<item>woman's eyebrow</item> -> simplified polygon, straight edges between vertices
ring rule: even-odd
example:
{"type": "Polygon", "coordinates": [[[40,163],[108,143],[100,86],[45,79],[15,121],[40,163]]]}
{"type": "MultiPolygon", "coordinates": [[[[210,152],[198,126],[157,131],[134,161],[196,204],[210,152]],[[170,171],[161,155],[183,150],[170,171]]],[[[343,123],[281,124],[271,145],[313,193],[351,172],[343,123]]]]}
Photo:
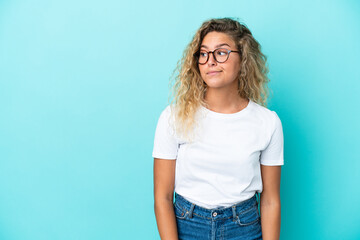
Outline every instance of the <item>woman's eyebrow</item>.
{"type": "MultiPolygon", "coordinates": [[[[230,45],[226,43],[221,43],[223,44],[219,44],[214,47],[218,48],[222,46],[226,46],[230,47],[230,45]]],[[[209,48],[205,45],[201,45],[200,47],[207,48],[209,48]]]]}

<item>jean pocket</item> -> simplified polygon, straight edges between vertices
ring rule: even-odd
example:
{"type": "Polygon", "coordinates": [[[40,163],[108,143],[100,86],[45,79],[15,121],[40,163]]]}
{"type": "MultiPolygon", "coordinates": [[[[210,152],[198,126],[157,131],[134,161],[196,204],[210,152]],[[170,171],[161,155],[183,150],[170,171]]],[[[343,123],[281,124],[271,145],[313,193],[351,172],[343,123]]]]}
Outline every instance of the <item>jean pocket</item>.
{"type": "Polygon", "coordinates": [[[175,201],[174,205],[174,209],[175,217],[179,219],[185,219],[187,215],[188,211],[181,206],[179,206],[175,201]]]}
{"type": "Polygon", "coordinates": [[[257,205],[254,205],[248,209],[241,212],[237,214],[237,217],[236,222],[241,226],[245,226],[253,224],[259,221],[260,220],[260,216],[257,205]]]}

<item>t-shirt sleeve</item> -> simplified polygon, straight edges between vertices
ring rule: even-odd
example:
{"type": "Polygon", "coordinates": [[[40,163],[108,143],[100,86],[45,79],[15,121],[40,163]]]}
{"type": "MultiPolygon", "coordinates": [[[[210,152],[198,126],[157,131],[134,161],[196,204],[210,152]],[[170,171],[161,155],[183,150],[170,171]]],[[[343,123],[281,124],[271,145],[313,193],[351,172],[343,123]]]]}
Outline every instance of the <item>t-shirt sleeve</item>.
{"type": "Polygon", "coordinates": [[[280,119],[276,113],[277,112],[271,111],[275,115],[274,120],[271,138],[267,148],[262,151],[260,157],[260,163],[263,165],[273,166],[280,165],[284,165],[284,141],[282,124],[280,119]]]}
{"type": "Polygon", "coordinates": [[[169,106],[164,109],[159,118],[158,121],[155,133],[153,149],[152,157],[155,158],[174,160],[176,159],[178,150],[178,143],[174,133],[174,130],[171,124],[171,118],[170,120],[171,110],[169,106]]]}

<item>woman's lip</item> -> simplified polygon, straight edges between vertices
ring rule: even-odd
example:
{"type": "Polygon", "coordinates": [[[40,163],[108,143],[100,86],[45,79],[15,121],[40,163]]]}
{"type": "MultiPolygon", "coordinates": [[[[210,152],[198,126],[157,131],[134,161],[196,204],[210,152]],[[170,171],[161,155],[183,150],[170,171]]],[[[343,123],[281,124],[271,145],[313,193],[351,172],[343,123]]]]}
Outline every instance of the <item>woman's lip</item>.
{"type": "Polygon", "coordinates": [[[214,75],[222,71],[211,71],[206,74],[210,75],[214,75]]]}

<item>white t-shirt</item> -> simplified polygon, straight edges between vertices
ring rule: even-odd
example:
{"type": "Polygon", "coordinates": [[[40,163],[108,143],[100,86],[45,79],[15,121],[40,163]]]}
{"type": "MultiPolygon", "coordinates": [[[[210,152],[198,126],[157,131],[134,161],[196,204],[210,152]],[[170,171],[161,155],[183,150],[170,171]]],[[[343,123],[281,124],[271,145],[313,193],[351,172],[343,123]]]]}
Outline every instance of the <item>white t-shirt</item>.
{"type": "Polygon", "coordinates": [[[198,109],[196,118],[200,126],[196,128],[197,138],[191,143],[180,139],[174,130],[170,104],[165,108],[159,117],[155,133],[153,152],[153,158],[176,160],[175,181],[175,192],[181,195],[186,199],[202,207],[210,209],[220,207],[227,207],[251,198],[257,192],[261,193],[263,189],[260,168],[260,164],[272,166],[284,164],[283,153],[283,133],[281,121],[276,113],[250,100],[246,108],[238,112],[229,114],[214,112],[202,106],[198,109]]]}

